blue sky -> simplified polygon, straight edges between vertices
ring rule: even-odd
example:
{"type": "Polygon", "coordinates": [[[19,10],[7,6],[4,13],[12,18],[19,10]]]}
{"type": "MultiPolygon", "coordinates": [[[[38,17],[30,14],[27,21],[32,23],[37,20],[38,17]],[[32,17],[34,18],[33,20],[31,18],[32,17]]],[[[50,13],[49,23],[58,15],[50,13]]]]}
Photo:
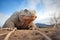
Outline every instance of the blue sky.
{"type": "Polygon", "coordinates": [[[34,21],[35,23],[39,22],[42,23],[49,24],[49,21],[47,20],[50,20],[51,16],[52,18],[54,13],[58,13],[58,12],[60,9],[60,0],[0,0],[0,26],[2,26],[5,22],[15,11],[19,11],[23,9],[32,9],[36,10],[37,19],[34,21]]]}
{"type": "MultiPolygon", "coordinates": [[[[29,9],[32,4],[30,4],[29,6],[29,1],[27,0],[0,0],[0,11],[4,14],[10,14],[15,11],[19,11],[23,9],[24,7],[24,9],[27,8],[29,9]]],[[[42,3],[38,3],[38,4],[35,5],[35,4],[32,5],[36,6],[36,8],[39,12],[43,7],[42,3]]]]}

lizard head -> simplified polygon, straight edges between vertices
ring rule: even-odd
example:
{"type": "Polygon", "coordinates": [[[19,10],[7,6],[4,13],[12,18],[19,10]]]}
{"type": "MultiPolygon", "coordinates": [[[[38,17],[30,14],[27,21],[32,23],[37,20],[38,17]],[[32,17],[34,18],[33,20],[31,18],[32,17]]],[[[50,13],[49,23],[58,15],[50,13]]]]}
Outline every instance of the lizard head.
{"type": "Polygon", "coordinates": [[[19,20],[20,19],[23,21],[28,22],[26,21],[31,22],[33,21],[38,17],[34,14],[37,13],[33,10],[30,10],[24,9],[26,10],[21,11],[20,16],[19,20]]]}

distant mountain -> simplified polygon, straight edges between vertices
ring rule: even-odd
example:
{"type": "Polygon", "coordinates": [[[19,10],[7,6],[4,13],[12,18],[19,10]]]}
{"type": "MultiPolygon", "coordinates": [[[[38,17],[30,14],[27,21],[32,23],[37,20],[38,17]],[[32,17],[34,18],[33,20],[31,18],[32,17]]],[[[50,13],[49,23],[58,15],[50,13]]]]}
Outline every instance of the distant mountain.
{"type": "Polygon", "coordinates": [[[40,28],[43,27],[52,27],[54,25],[49,25],[40,23],[36,23],[36,26],[40,28]]]}
{"type": "Polygon", "coordinates": [[[0,27],[1,29],[1,25],[0,27]]]}

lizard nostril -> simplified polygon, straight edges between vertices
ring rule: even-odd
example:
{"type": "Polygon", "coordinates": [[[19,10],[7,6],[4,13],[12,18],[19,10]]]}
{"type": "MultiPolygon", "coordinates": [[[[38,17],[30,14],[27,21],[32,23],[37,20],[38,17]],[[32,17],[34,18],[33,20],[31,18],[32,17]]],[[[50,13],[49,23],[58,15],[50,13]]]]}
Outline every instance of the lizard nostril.
{"type": "Polygon", "coordinates": [[[37,16],[34,17],[37,18],[37,16]]]}

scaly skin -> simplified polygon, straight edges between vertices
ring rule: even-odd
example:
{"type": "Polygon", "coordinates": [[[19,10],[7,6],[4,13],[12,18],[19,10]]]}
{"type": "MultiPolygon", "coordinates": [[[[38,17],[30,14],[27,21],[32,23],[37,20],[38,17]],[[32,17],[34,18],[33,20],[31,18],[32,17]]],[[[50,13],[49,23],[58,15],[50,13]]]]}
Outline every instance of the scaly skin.
{"type": "Polygon", "coordinates": [[[3,28],[15,28],[15,27],[19,29],[35,29],[36,27],[36,26],[33,22],[36,18],[35,12],[36,13],[34,10],[30,10],[24,9],[26,10],[21,10],[20,12],[16,12],[7,20],[3,26],[3,28]]]}

